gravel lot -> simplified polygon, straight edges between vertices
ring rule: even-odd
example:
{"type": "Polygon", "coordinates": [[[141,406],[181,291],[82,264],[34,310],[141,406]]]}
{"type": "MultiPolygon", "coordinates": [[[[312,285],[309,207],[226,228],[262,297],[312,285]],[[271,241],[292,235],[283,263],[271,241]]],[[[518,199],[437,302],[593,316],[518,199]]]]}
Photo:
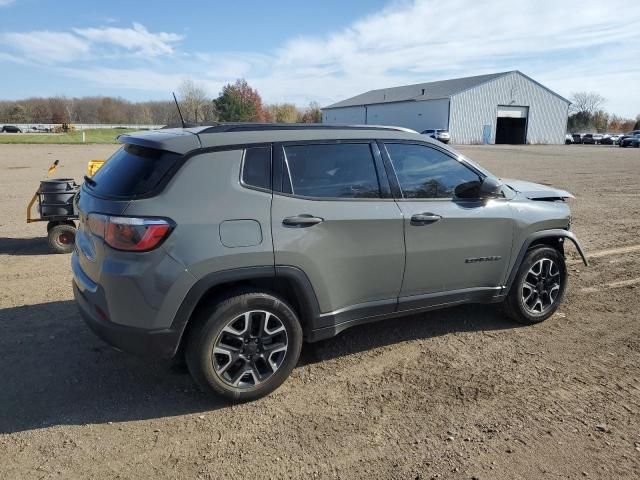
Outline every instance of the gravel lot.
{"type": "Polygon", "coordinates": [[[523,327],[507,322],[495,306],[468,306],[353,328],[333,340],[304,346],[301,363],[284,386],[266,399],[232,408],[200,394],[184,369],[137,359],[109,348],[85,328],[72,301],[69,255],[48,255],[44,224],[25,224],[25,206],[54,158],[63,162],[57,176],[81,178],[89,159],[106,157],[116,146],[0,145],[0,478],[239,478],[504,479],[567,478],[640,479],[640,203],[640,150],[600,146],[474,146],[459,149],[499,175],[552,184],[573,192],[574,229],[592,259],[589,269],[572,260],[569,294],[558,314],[539,326],[523,327]]]}

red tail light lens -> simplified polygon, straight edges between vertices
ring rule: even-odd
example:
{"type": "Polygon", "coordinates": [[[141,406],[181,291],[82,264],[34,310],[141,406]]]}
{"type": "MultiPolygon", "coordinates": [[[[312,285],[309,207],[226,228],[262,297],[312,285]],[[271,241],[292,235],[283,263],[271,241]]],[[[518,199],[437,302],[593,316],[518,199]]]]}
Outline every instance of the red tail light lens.
{"type": "Polygon", "coordinates": [[[165,240],[174,227],[173,223],[165,219],[128,217],[113,217],[97,214],[90,214],[87,221],[89,230],[94,234],[103,238],[108,245],[115,249],[127,251],[149,251],[159,246],[161,242],[165,240]]]}

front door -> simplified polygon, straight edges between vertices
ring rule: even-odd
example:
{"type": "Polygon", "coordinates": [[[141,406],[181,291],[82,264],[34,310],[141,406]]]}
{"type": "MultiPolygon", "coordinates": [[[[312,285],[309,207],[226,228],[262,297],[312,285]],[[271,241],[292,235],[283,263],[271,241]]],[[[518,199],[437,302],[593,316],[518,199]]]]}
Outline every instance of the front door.
{"type": "Polygon", "coordinates": [[[513,222],[508,199],[498,199],[486,201],[457,199],[454,194],[455,187],[463,183],[479,180],[481,174],[446,151],[429,145],[413,143],[394,143],[386,142],[384,146],[399,185],[402,197],[398,202],[404,218],[406,249],[406,267],[400,296],[405,297],[470,289],[489,289],[501,286],[509,261],[512,243],[513,222]]]}
{"type": "Polygon", "coordinates": [[[337,143],[304,143],[279,145],[275,149],[274,162],[283,162],[280,168],[274,163],[275,170],[282,170],[282,185],[275,185],[272,206],[272,231],[276,265],[293,266],[302,270],[310,280],[318,299],[321,312],[338,314],[348,311],[364,316],[393,312],[401,286],[404,267],[404,240],[402,214],[390,194],[386,177],[380,174],[383,169],[377,144],[368,142],[337,143]]]}

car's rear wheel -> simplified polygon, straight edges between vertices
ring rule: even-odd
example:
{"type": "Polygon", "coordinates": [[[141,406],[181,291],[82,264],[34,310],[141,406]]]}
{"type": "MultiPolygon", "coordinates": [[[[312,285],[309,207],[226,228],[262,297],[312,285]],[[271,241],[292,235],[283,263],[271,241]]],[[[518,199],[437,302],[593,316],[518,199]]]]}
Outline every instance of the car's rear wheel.
{"type": "Polygon", "coordinates": [[[526,324],[533,324],[541,322],[553,315],[562,302],[566,289],[568,277],[564,257],[557,249],[546,246],[540,246],[530,250],[525,257],[518,271],[504,305],[506,314],[515,321],[526,324]]]}
{"type": "Polygon", "coordinates": [[[233,401],[249,401],[268,395],[285,381],[297,363],[302,345],[302,330],[295,312],[281,299],[269,293],[247,290],[223,297],[201,312],[194,328],[190,331],[186,347],[186,361],[192,375],[202,389],[233,401]]]}

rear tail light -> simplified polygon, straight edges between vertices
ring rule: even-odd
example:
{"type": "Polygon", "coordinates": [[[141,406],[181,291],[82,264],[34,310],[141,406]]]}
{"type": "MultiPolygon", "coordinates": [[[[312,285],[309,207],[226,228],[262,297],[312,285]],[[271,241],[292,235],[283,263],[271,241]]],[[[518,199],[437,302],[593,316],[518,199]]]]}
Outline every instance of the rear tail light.
{"type": "Polygon", "coordinates": [[[160,245],[168,236],[175,226],[171,221],[165,219],[130,217],[120,217],[97,214],[89,214],[87,221],[88,229],[94,234],[102,238],[111,247],[118,250],[139,252],[152,250],[160,245]]]}

